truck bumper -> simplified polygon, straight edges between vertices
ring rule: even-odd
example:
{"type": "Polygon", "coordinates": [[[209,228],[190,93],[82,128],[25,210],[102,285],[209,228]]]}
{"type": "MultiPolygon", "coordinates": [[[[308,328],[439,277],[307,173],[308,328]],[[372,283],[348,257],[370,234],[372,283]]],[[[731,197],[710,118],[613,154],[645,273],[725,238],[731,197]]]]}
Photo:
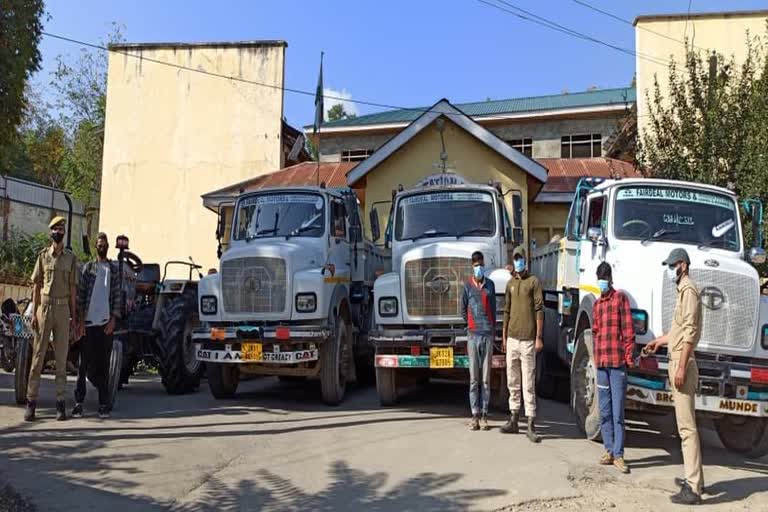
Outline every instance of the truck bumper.
{"type": "Polygon", "coordinates": [[[330,328],[312,325],[313,326],[264,326],[254,327],[238,326],[218,327],[194,330],[192,334],[197,360],[206,363],[276,365],[300,364],[319,361],[319,345],[331,336],[330,328]]]}
{"type": "MultiPolygon", "coordinates": [[[[375,361],[375,367],[392,368],[423,368],[436,370],[445,369],[469,369],[469,359],[466,349],[468,338],[466,330],[450,328],[432,328],[396,329],[378,329],[370,332],[369,338],[374,344],[376,350],[375,361]],[[436,361],[439,349],[451,349],[440,354],[441,362],[436,361]]],[[[494,353],[491,358],[492,368],[497,369],[505,368],[505,356],[500,353],[494,353]]],[[[498,328],[494,342],[494,352],[500,352],[501,340],[501,329],[498,328]]]]}
{"type": "MultiPolygon", "coordinates": [[[[700,372],[698,390],[695,399],[695,409],[706,413],[721,414],[768,418],[768,386],[754,386],[750,381],[751,369],[753,365],[720,361],[702,360],[697,357],[697,365],[700,372]]],[[[673,407],[674,404],[667,371],[669,362],[666,356],[647,357],[641,364],[641,371],[633,371],[628,375],[627,400],[656,407],[673,407]],[[656,367],[656,371],[647,371],[649,366],[656,367]]]]}

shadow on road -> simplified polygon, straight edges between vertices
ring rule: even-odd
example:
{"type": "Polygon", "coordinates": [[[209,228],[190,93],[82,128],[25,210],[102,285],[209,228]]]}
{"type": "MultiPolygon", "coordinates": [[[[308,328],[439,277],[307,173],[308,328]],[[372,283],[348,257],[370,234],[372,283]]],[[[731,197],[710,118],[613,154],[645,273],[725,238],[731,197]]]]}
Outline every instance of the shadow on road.
{"type": "Polygon", "coordinates": [[[342,511],[392,511],[447,512],[468,510],[478,500],[505,495],[506,491],[497,489],[453,490],[446,489],[459,481],[465,476],[459,473],[422,473],[396,484],[392,488],[387,487],[389,476],[384,472],[369,473],[351,468],[346,462],[336,461],[330,465],[328,472],[329,484],[319,492],[311,493],[276,474],[266,470],[257,471],[254,479],[241,480],[235,487],[231,487],[215,477],[208,480],[193,496],[194,500],[171,508],[176,512],[204,512],[245,508],[249,510],[298,512],[311,511],[323,512],[342,511]]]}

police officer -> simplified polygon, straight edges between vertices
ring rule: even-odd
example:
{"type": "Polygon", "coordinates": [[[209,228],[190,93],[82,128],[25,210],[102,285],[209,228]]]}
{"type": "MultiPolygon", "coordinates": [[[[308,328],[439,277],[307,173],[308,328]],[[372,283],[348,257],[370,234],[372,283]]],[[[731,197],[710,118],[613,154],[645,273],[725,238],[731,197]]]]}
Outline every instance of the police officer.
{"type": "Polygon", "coordinates": [[[694,352],[700,337],[701,327],[701,303],[699,294],[695,284],[689,277],[690,260],[687,251],[681,248],[675,248],[663,263],[667,268],[667,277],[677,283],[677,297],[674,315],[670,331],[646,345],[646,352],[654,353],[661,346],[668,345],[669,363],[669,379],[673,394],[674,407],[678,430],[682,443],[682,450],[685,473],[685,480],[676,479],[682,490],[671,498],[672,503],[692,505],[700,503],[703,486],[703,475],[701,450],[695,415],[695,396],[699,378],[694,352]]]}
{"type": "Polygon", "coordinates": [[[50,223],[51,245],[39,253],[32,276],[34,285],[33,302],[33,327],[35,332],[31,370],[28,383],[27,398],[26,421],[34,421],[41,375],[50,338],[53,332],[56,372],[57,420],[62,421],[66,419],[65,405],[66,367],[71,332],[75,332],[74,320],[76,309],[76,289],[77,275],[76,258],[72,252],[64,248],[63,242],[66,229],[66,220],[58,215],[50,223]]]}

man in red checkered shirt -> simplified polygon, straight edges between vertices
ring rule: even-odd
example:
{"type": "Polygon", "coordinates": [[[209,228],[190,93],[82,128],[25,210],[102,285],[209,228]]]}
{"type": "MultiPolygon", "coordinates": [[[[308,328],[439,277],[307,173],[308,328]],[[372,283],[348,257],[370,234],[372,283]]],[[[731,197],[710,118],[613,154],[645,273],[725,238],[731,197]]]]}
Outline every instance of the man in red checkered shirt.
{"type": "Polygon", "coordinates": [[[601,423],[601,433],[606,452],[599,462],[603,465],[613,465],[623,473],[628,473],[629,469],[624,460],[624,406],[627,387],[627,369],[633,365],[633,353],[635,337],[629,300],[625,294],[613,288],[612,269],[608,262],[603,262],[598,266],[597,273],[598,285],[601,295],[593,306],[593,318],[592,333],[594,344],[594,360],[597,367],[597,381],[601,423]]]}

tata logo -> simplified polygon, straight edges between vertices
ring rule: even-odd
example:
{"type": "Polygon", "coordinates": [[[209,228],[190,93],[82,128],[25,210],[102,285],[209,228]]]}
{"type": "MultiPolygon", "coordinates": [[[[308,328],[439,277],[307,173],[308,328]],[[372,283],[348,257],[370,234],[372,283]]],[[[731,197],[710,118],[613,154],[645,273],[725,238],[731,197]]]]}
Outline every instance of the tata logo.
{"type": "Polygon", "coordinates": [[[450,288],[450,284],[448,279],[443,276],[437,276],[427,283],[427,287],[434,293],[439,294],[444,294],[448,292],[450,288]]]}
{"type": "Polygon", "coordinates": [[[243,284],[245,291],[249,292],[254,293],[258,292],[261,288],[262,284],[260,280],[254,277],[249,277],[245,279],[243,284]]]}
{"type": "Polygon", "coordinates": [[[719,288],[711,286],[710,287],[706,287],[701,290],[700,295],[703,306],[710,310],[718,310],[722,308],[726,301],[724,294],[719,288]]]}

